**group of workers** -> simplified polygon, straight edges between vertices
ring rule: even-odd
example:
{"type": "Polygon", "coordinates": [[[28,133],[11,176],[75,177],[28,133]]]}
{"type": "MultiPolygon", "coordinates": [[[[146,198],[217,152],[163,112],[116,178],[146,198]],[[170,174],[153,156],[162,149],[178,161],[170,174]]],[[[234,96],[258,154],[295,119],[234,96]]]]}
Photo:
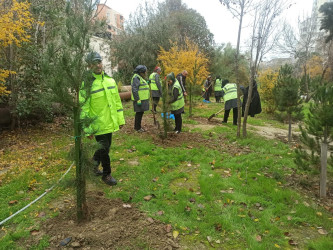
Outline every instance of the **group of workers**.
{"type": "MultiPolygon", "coordinates": [[[[105,183],[112,186],[118,183],[111,174],[111,166],[109,154],[112,141],[112,133],[120,130],[125,123],[122,105],[117,86],[115,80],[106,74],[103,70],[102,57],[96,52],[92,52],[87,55],[86,60],[90,72],[83,83],[80,93],[80,102],[82,106],[81,115],[82,120],[86,119],[92,121],[84,129],[85,134],[87,134],[89,139],[94,139],[102,146],[93,154],[93,170],[96,175],[100,175],[105,183]],[[103,171],[98,169],[101,164],[103,171]]],[[[131,79],[131,97],[135,113],[134,130],[140,133],[147,131],[141,125],[144,112],[149,110],[150,106],[150,96],[152,99],[152,112],[156,113],[156,108],[162,95],[162,88],[160,79],[161,67],[155,67],[154,71],[149,77],[147,82],[147,67],[144,65],[139,65],[134,69],[134,73],[131,79]]],[[[182,113],[184,113],[185,97],[187,95],[185,85],[188,71],[184,70],[176,76],[173,72],[167,74],[166,79],[168,87],[168,101],[171,111],[175,118],[175,124],[174,133],[179,134],[182,130],[182,113]]],[[[225,111],[223,123],[227,122],[230,110],[233,109],[233,124],[237,125],[237,87],[235,83],[231,83],[227,80],[222,81],[220,76],[217,76],[214,87],[216,102],[220,102],[222,96],[224,98],[225,106],[225,111]]],[[[213,81],[210,75],[206,81],[204,86],[206,102],[209,102],[213,81]]]]}
{"type": "MultiPolygon", "coordinates": [[[[138,65],[134,70],[134,74],[131,80],[131,96],[135,113],[135,117],[134,128],[137,132],[141,133],[147,131],[141,126],[142,119],[144,112],[149,110],[150,94],[153,102],[152,105],[152,112],[156,113],[156,108],[160,99],[162,96],[162,88],[160,79],[161,69],[160,67],[155,67],[154,72],[149,76],[149,80],[146,82],[147,76],[147,67],[144,65],[138,65]]],[[[168,85],[168,91],[170,99],[168,98],[171,111],[175,118],[175,128],[174,130],[176,134],[180,133],[182,129],[182,117],[181,115],[184,111],[184,106],[185,104],[184,97],[186,93],[184,85],[187,73],[187,71],[184,71],[178,75],[181,82],[178,81],[173,72],[169,73],[166,77],[166,81],[168,85]]]]}

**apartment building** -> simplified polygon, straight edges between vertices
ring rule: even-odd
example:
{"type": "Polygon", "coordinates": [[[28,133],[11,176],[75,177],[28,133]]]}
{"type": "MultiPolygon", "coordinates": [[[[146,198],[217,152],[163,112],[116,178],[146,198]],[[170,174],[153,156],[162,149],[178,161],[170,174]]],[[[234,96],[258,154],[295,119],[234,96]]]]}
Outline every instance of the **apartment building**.
{"type": "Polygon", "coordinates": [[[121,32],[124,28],[124,19],[123,15],[104,4],[98,4],[96,11],[96,18],[100,20],[105,20],[107,25],[104,33],[99,33],[92,37],[91,42],[91,49],[98,52],[102,56],[103,60],[104,71],[108,74],[112,76],[113,71],[117,71],[117,67],[112,67],[111,62],[111,52],[109,44],[108,46],[108,41],[121,32]]]}

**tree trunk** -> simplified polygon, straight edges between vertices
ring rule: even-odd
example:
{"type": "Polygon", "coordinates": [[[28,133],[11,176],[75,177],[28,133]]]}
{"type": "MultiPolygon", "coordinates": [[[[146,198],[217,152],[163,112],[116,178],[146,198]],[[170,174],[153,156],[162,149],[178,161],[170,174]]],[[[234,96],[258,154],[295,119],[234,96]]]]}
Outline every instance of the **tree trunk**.
{"type": "Polygon", "coordinates": [[[249,90],[247,94],[248,95],[246,104],[245,105],[244,115],[243,122],[243,137],[246,138],[247,136],[247,129],[246,127],[247,123],[247,119],[250,105],[252,101],[252,96],[253,84],[255,71],[254,66],[251,69],[251,75],[250,79],[249,90]]]}
{"type": "Polygon", "coordinates": [[[168,111],[167,103],[168,97],[168,85],[166,81],[167,80],[163,80],[163,85],[162,90],[163,88],[162,101],[162,111],[164,115],[163,118],[163,129],[164,133],[163,135],[163,139],[166,139],[167,137],[167,135],[168,125],[166,112],[168,111]]]}
{"type": "Polygon", "coordinates": [[[327,172],[327,151],[328,147],[327,138],[327,128],[325,128],[324,133],[324,139],[321,145],[321,162],[320,181],[320,198],[326,198],[326,190],[327,172]]]}
{"type": "Polygon", "coordinates": [[[78,107],[74,107],[74,127],[75,149],[75,155],[76,171],[76,175],[77,197],[77,219],[79,223],[85,221],[87,218],[88,213],[87,209],[86,198],[86,183],[84,171],[82,163],[82,159],[81,152],[82,154],[81,138],[82,134],[81,131],[80,114],[80,110],[78,107]]]}
{"type": "Polygon", "coordinates": [[[240,137],[241,123],[241,105],[240,94],[239,77],[239,51],[241,34],[243,17],[244,13],[244,7],[245,1],[243,0],[241,4],[241,9],[239,25],[237,42],[236,57],[236,61],[235,72],[236,76],[237,92],[237,101],[238,109],[237,128],[237,135],[238,139],[240,137]]]}
{"type": "Polygon", "coordinates": [[[288,113],[288,120],[289,124],[288,131],[288,141],[289,145],[291,142],[291,134],[292,136],[291,131],[291,116],[292,118],[291,113],[288,113]]]}
{"type": "Polygon", "coordinates": [[[189,90],[189,99],[190,99],[189,103],[190,101],[189,106],[189,117],[192,117],[192,107],[193,95],[192,90],[193,92],[192,87],[192,83],[190,83],[189,88],[190,92],[189,90]]]}

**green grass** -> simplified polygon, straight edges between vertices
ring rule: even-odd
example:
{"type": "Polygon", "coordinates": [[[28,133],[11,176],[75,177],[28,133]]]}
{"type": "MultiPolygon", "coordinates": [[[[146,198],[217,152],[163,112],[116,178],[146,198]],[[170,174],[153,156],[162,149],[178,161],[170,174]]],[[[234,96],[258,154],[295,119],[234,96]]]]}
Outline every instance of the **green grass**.
{"type": "MultiPolygon", "coordinates": [[[[192,130],[210,141],[211,148],[200,144],[188,148],[187,142],[180,142],[177,147],[164,147],[154,144],[149,136],[138,136],[134,134],[115,133],[111,151],[112,170],[115,178],[123,181],[111,190],[102,183],[95,183],[106,192],[108,198],[120,198],[125,202],[136,203],[149,216],[172,225],[175,230],[179,231],[182,244],[193,247],[200,242],[206,248],[211,247],[206,238],[211,237],[213,246],[228,249],[274,249],[280,247],[284,249],[292,249],[288,242],[291,239],[298,243],[298,249],[329,249],[333,248],[332,239],[333,227],[331,214],[294,188],[288,186],[287,177],[295,171],[300,171],[294,163],[294,153],[289,146],[278,141],[261,138],[250,132],[247,138],[236,138],[236,126],[216,126],[208,131],[192,130]],[[327,230],[329,235],[320,235],[317,231],[318,226],[327,230]],[[143,199],[146,195],[153,195],[153,199],[148,202],[143,199]],[[128,153],[134,144],[137,151],[128,153]],[[165,213],[161,216],[156,213],[161,210],[165,213]]],[[[62,135],[57,143],[53,143],[52,151],[58,152],[38,167],[42,169],[36,172],[30,170],[9,172],[4,176],[0,190],[0,213],[4,218],[22,207],[23,203],[29,202],[58,179],[69,164],[54,164],[51,169],[45,167],[54,161],[59,160],[66,155],[63,145],[68,143],[68,137],[62,135]],[[21,201],[13,206],[7,205],[9,200],[21,201]],[[32,184],[33,190],[28,189],[32,184]],[[31,180],[37,181],[31,184],[31,180]]],[[[73,170],[66,178],[61,187],[56,189],[39,202],[6,224],[1,234],[0,249],[13,249],[18,247],[20,239],[29,237],[31,227],[40,223],[41,219],[35,215],[49,207],[50,202],[57,199],[61,196],[72,192],[73,170]]],[[[194,108],[195,117],[208,117],[221,108],[221,104],[212,103],[210,104],[201,104],[194,108]]],[[[249,117],[249,123],[257,126],[274,125],[277,121],[267,120],[267,115],[261,114],[253,118],[249,117]]],[[[20,156],[11,151],[6,151],[1,157],[1,161],[10,161],[20,156]]],[[[125,113],[127,117],[133,116],[131,103],[125,103],[125,113]]],[[[48,238],[44,237],[34,249],[45,249],[48,238]]],[[[184,128],[188,124],[199,124],[184,114],[184,128]]],[[[51,211],[43,220],[56,215],[56,211],[51,211]]],[[[145,242],[137,242],[141,247],[148,247],[145,242]]],[[[41,152],[38,148],[36,155],[41,152]]]]}

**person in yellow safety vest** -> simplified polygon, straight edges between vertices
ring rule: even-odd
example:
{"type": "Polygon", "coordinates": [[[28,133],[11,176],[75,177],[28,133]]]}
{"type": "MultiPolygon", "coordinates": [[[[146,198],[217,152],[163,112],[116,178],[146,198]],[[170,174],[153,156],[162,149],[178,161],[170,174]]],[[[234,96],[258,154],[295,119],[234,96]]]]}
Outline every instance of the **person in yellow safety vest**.
{"type": "Polygon", "coordinates": [[[156,113],[156,108],[159,102],[160,98],[161,96],[162,98],[162,88],[160,80],[161,68],[159,67],[155,67],[154,72],[149,76],[149,80],[150,84],[152,97],[153,103],[152,111],[155,113],[156,113]]]}
{"type": "Polygon", "coordinates": [[[214,86],[214,90],[215,94],[214,92],[215,98],[217,103],[220,103],[221,102],[222,92],[222,80],[220,76],[218,75],[216,78],[214,86]]]}
{"type": "Polygon", "coordinates": [[[134,74],[131,80],[131,84],[132,88],[131,98],[133,102],[134,111],[136,112],[135,117],[134,129],[139,133],[147,131],[141,126],[142,119],[144,112],[149,110],[149,103],[150,93],[149,86],[146,80],[147,71],[147,67],[144,65],[139,65],[134,69],[134,74]]]}
{"type": "Polygon", "coordinates": [[[176,78],[173,72],[172,72],[167,75],[166,80],[168,84],[171,101],[170,99],[169,103],[171,107],[171,113],[174,114],[175,120],[175,128],[174,130],[176,134],[180,133],[182,129],[182,114],[184,111],[184,106],[185,104],[183,92],[182,88],[180,84],[176,78]]]}
{"type": "Polygon", "coordinates": [[[229,83],[229,79],[228,81],[227,79],[222,82],[222,95],[224,100],[225,106],[224,117],[222,123],[227,123],[229,115],[231,109],[233,109],[233,125],[237,125],[238,110],[237,99],[237,87],[236,83],[229,83]]]}
{"type": "Polygon", "coordinates": [[[118,131],[125,123],[123,112],[123,108],[115,80],[107,75],[103,70],[102,57],[96,52],[92,52],[87,55],[86,60],[88,64],[89,71],[84,74],[84,80],[79,94],[79,98],[81,106],[81,112],[80,117],[83,124],[88,124],[82,127],[90,140],[94,138],[102,146],[93,154],[93,169],[96,175],[102,175],[102,180],[109,185],[116,185],[117,181],[111,176],[111,169],[109,153],[112,140],[112,133],[118,131]],[[98,168],[101,163],[104,171],[100,171],[98,168]]]}

